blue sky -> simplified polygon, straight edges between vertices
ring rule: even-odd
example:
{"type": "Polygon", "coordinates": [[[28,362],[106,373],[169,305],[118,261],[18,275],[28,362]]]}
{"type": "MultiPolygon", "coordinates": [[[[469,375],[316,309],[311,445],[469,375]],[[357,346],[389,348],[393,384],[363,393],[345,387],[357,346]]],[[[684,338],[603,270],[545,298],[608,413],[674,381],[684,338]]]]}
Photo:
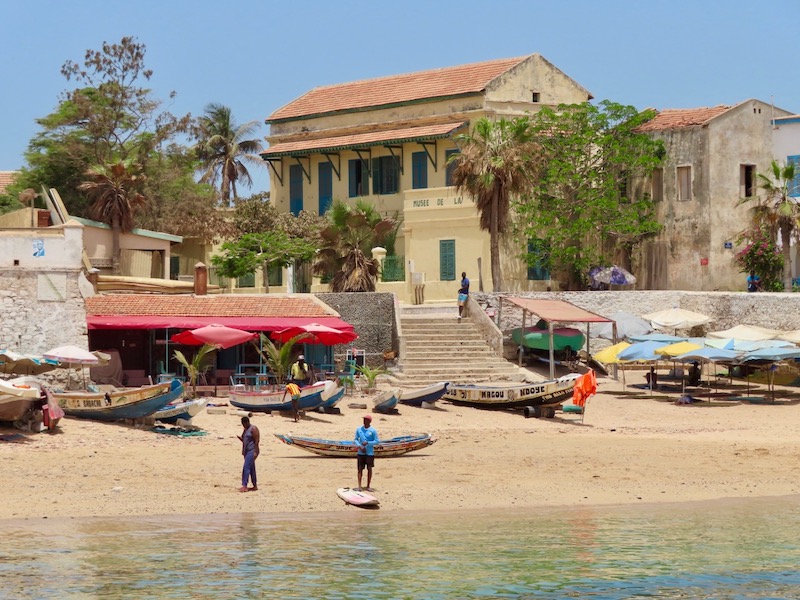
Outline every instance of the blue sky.
{"type": "MultiPolygon", "coordinates": [[[[85,51],[131,35],[146,46],[145,65],[155,71],[149,85],[172,113],[199,115],[210,101],[230,106],[238,123],[264,120],[271,112],[315,86],[534,53],[540,53],[596,97],[639,107],[674,108],[733,104],[754,97],[793,112],[800,112],[800,78],[795,74],[798,0],[747,1],[659,0],[644,2],[609,0],[537,1],[487,0],[317,1],[241,0],[233,3],[205,0],[78,1],[4,0],[0,28],[0,54],[3,58],[3,85],[0,89],[0,109],[4,119],[0,139],[0,171],[21,168],[25,148],[38,129],[34,120],[54,111],[60,93],[71,86],[59,72],[64,61],[82,62],[85,51]]],[[[251,192],[269,188],[266,168],[251,192]]]]}

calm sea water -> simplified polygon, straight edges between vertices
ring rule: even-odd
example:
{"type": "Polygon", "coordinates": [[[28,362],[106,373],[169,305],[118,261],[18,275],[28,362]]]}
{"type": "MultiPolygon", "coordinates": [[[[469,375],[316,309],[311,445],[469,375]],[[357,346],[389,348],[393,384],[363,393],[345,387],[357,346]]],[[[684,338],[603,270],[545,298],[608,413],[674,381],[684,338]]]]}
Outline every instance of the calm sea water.
{"type": "Polygon", "coordinates": [[[722,502],[671,506],[501,512],[403,513],[348,509],[341,512],[309,515],[244,514],[216,516],[4,521],[0,546],[0,598],[330,598],[334,599],[383,598],[726,598],[800,598],[800,545],[800,499],[783,500],[722,502]]]}

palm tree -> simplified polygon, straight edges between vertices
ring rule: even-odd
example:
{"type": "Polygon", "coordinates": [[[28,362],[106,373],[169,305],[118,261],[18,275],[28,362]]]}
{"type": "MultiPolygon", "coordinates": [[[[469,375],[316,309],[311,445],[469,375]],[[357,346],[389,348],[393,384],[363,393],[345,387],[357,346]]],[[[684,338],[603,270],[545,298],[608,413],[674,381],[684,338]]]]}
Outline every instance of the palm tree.
{"type": "Polygon", "coordinates": [[[259,354],[264,361],[275,375],[276,379],[279,384],[283,383],[286,379],[293,360],[292,349],[297,342],[312,336],[306,333],[295,336],[277,347],[265,334],[260,334],[261,348],[256,347],[259,354]]]}
{"type": "Polygon", "coordinates": [[[204,170],[201,181],[216,186],[218,181],[222,203],[228,207],[232,199],[237,198],[237,182],[242,181],[249,187],[252,183],[252,178],[245,164],[257,165],[262,169],[265,163],[258,154],[262,149],[262,142],[258,139],[249,139],[261,125],[258,121],[251,121],[240,126],[235,123],[230,108],[213,102],[205,108],[205,115],[200,117],[197,136],[198,142],[195,148],[204,170]]]}
{"type": "Polygon", "coordinates": [[[795,165],[791,163],[781,166],[777,161],[773,160],[770,167],[771,174],[758,173],[759,188],[766,193],[762,196],[758,196],[743,198],[738,203],[756,202],[750,209],[753,225],[757,227],[766,226],[772,235],[779,234],[782,246],[783,262],[783,275],[784,291],[791,291],[792,287],[791,264],[791,241],[792,235],[800,226],[800,208],[796,199],[790,195],[794,190],[794,179],[798,173],[795,165]]]}
{"type": "Polygon", "coordinates": [[[216,350],[216,346],[212,344],[203,344],[190,362],[181,351],[175,351],[173,355],[178,362],[185,368],[187,375],[187,379],[192,389],[192,397],[196,397],[196,387],[199,376],[209,369],[212,365],[202,365],[207,354],[216,350]]]}
{"type": "Polygon", "coordinates": [[[536,154],[536,146],[528,117],[520,117],[510,120],[502,119],[494,121],[484,117],[478,120],[470,133],[459,135],[454,139],[461,150],[452,156],[448,162],[454,166],[452,181],[458,191],[469,193],[475,200],[479,216],[480,229],[490,233],[490,251],[492,282],[494,291],[502,291],[503,284],[500,260],[500,238],[506,231],[509,221],[510,199],[529,190],[531,160],[536,154]]]}
{"type": "Polygon", "coordinates": [[[357,200],[355,206],[351,207],[340,200],[335,200],[326,215],[330,225],[321,231],[322,243],[312,268],[314,274],[331,276],[331,292],[348,292],[375,291],[377,278],[380,265],[376,259],[372,258],[372,247],[383,244],[395,225],[393,220],[381,216],[374,206],[363,200],[357,200]]]}
{"type": "Polygon", "coordinates": [[[136,212],[146,204],[146,197],[137,190],[144,180],[144,176],[139,174],[141,168],[128,159],[109,166],[99,165],[91,168],[87,174],[88,180],[78,185],[78,189],[86,193],[92,203],[89,208],[90,216],[110,226],[112,231],[112,270],[114,274],[120,274],[120,239],[121,233],[128,233],[134,228],[136,212]]]}

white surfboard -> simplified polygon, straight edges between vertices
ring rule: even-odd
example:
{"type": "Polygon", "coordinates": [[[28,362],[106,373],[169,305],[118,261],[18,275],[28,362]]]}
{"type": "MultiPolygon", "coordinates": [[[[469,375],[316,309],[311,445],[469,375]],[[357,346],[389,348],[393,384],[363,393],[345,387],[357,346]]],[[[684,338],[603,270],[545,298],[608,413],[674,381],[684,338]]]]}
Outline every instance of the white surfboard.
{"type": "Polygon", "coordinates": [[[345,503],[361,507],[377,507],[380,501],[375,497],[366,492],[349,488],[340,488],[336,490],[337,494],[345,503]]]}

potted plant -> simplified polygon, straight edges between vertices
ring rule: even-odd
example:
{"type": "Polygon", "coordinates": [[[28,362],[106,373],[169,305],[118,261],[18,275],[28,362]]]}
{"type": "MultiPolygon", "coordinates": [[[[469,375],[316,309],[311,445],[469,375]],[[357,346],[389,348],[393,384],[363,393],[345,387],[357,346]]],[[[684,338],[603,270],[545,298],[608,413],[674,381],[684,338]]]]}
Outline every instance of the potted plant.
{"type": "Polygon", "coordinates": [[[211,365],[203,365],[203,361],[207,354],[215,350],[216,346],[209,344],[203,344],[190,362],[181,351],[175,351],[173,355],[176,360],[184,367],[187,375],[187,381],[192,390],[191,397],[194,398],[197,396],[196,389],[199,376],[207,371],[211,365]]]}
{"type": "Polygon", "coordinates": [[[364,392],[371,392],[375,390],[377,377],[382,374],[388,373],[388,371],[382,367],[371,368],[365,365],[363,366],[357,366],[356,369],[366,380],[366,384],[364,388],[364,392]]]}

